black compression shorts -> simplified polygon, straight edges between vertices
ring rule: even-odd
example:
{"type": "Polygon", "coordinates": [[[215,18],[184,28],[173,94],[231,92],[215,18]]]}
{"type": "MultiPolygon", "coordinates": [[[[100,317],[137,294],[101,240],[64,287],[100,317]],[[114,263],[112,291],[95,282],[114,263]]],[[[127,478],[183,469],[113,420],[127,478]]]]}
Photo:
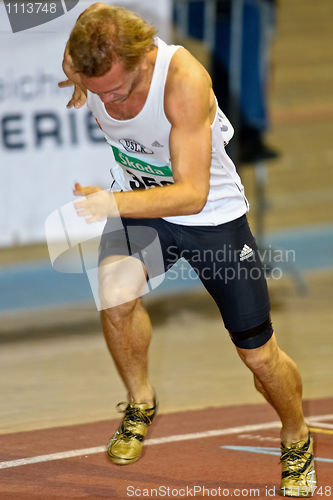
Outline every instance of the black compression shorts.
{"type": "Polygon", "coordinates": [[[188,226],[171,223],[162,219],[138,219],[122,218],[123,229],[114,230],[111,219],[107,221],[101,240],[99,262],[111,255],[132,255],[142,260],[147,270],[149,280],[166,272],[182,257],[186,259],[196,272],[203,284],[215,301],[221,313],[225,326],[229,332],[233,341],[238,347],[251,349],[261,346],[268,341],[273,332],[269,317],[270,305],[264,269],[259,256],[257,246],[248,224],[245,214],[236,220],[216,226],[188,226]]]}

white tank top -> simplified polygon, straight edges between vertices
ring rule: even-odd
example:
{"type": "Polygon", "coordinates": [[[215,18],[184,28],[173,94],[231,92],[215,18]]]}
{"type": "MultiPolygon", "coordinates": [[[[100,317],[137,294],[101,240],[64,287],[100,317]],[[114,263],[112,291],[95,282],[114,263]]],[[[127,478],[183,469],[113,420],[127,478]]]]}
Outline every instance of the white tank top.
{"type": "MultiPolygon", "coordinates": [[[[169,147],[169,137],[171,126],[164,112],[164,90],[170,62],[174,54],[181,46],[168,45],[160,39],[156,38],[158,50],[152,80],[146,101],[142,109],[134,118],[126,120],[115,120],[107,112],[103,103],[97,95],[88,91],[87,104],[100,126],[111,149],[110,170],[112,178],[112,191],[127,191],[139,188],[150,188],[174,183],[169,147]]],[[[183,225],[217,225],[234,220],[248,211],[248,203],[245,197],[243,186],[233,163],[226,153],[224,147],[233,136],[233,128],[228,120],[218,107],[215,118],[211,126],[212,144],[210,175],[210,187],[207,201],[200,213],[182,216],[164,217],[167,221],[183,225]]],[[[193,168],[201,168],[194,164],[193,168]]]]}

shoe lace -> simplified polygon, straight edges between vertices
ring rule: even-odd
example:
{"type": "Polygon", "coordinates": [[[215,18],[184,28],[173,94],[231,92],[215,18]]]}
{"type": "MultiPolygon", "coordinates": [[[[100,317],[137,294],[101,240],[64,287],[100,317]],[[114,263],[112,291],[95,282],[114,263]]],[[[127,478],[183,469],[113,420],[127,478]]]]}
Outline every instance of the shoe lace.
{"type": "Polygon", "coordinates": [[[145,412],[145,411],[136,406],[129,404],[125,402],[121,402],[117,404],[118,411],[121,413],[124,413],[124,415],[120,430],[120,434],[128,439],[133,437],[133,430],[135,434],[135,429],[136,423],[145,423],[147,426],[151,423],[153,415],[152,414],[150,418],[145,412]],[[124,409],[124,404],[126,406],[124,409]]]}
{"type": "Polygon", "coordinates": [[[301,477],[302,473],[301,471],[304,462],[310,455],[308,451],[303,448],[296,448],[292,447],[290,448],[284,448],[281,455],[280,459],[280,463],[284,463],[288,468],[290,472],[289,475],[296,479],[301,477]]]}

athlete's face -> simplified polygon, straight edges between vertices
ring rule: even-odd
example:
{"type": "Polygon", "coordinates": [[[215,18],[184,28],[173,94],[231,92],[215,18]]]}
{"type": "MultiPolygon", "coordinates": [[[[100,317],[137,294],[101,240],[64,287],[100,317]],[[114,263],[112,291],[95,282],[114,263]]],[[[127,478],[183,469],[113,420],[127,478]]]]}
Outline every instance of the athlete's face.
{"type": "Polygon", "coordinates": [[[112,65],[111,70],[101,77],[87,77],[81,74],[81,78],[83,83],[89,91],[98,95],[104,104],[119,104],[123,102],[128,98],[136,84],[139,73],[139,69],[138,67],[130,71],[126,70],[122,62],[118,61],[112,65]]]}

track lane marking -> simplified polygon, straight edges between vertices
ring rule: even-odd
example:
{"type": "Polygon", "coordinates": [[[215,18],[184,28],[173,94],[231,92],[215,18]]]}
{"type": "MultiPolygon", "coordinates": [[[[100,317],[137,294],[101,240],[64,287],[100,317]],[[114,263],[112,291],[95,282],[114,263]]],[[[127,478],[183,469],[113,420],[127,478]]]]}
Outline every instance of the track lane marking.
{"type": "MultiPolygon", "coordinates": [[[[242,451],[255,453],[260,454],[264,454],[271,455],[280,456],[281,452],[280,448],[270,447],[243,446],[229,445],[225,445],[220,447],[220,448],[235,451],[242,451]]],[[[333,459],[330,458],[316,457],[315,456],[314,460],[320,462],[322,462],[333,463],[333,459]]]]}
{"type": "MultiPolygon", "coordinates": [[[[261,429],[268,429],[280,426],[280,421],[273,421],[273,422],[235,427],[192,433],[167,436],[158,438],[147,439],[144,444],[145,446],[162,444],[182,441],[195,439],[199,439],[232,434],[236,434],[240,432],[249,432],[261,429]]],[[[44,455],[0,462],[0,469],[10,468],[20,466],[63,459],[101,453],[105,453],[107,447],[103,446],[100,446],[91,448],[72,450],[44,455]]]]}
{"type": "Polygon", "coordinates": [[[311,432],[316,433],[320,433],[324,434],[333,435],[333,430],[320,428],[310,426],[309,429],[311,432]]]}
{"type": "MultiPolygon", "coordinates": [[[[240,426],[214,430],[168,436],[157,438],[152,438],[145,440],[144,446],[164,444],[182,441],[207,438],[219,436],[237,434],[241,432],[249,432],[280,427],[280,421],[273,421],[264,423],[240,426]]],[[[89,448],[73,450],[19,459],[0,462],[0,469],[4,469],[33,464],[76,457],[101,453],[103,453],[107,450],[105,446],[98,446],[89,448]]],[[[328,414],[309,417],[307,419],[308,422],[315,422],[319,424],[320,420],[328,420],[333,419],[333,414],[328,414]]]]}
{"type": "Polygon", "coordinates": [[[309,417],[307,417],[305,418],[309,421],[316,421],[318,423],[322,420],[333,420],[333,414],[327,414],[325,415],[321,415],[309,417]]]}

